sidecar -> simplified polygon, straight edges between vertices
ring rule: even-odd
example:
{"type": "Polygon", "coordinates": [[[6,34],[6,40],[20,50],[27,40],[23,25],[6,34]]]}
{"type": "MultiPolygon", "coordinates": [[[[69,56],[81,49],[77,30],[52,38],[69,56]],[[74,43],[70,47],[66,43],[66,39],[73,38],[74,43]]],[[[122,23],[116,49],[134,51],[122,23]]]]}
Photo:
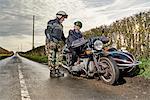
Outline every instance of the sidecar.
{"type": "Polygon", "coordinates": [[[117,66],[118,66],[120,70],[125,71],[131,72],[132,70],[136,68],[136,65],[137,67],[140,63],[141,65],[141,62],[136,60],[134,56],[130,53],[126,51],[118,50],[114,48],[111,48],[107,50],[107,52],[110,56],[111,54],[111,56],[117,64],[117,66]]]}
{"type": "MultiPolygon", "coordinates": [[[[120,70],[123,71],[131,72],[135,69],[137,65],[141,64],[141,62],[136,60],[134,56],[130,53],[128,51],[121,49],[123,50],[118,50],[115,48],[103,47],[103,52],[104,50],[105,54],[111,56],[116,63],[120,70]]],[[[103,36],[99,37],[97,37],[91,38],[91,40],[92,42],[90,43],[95,43],[92,41],[101,40],[103,44],[105,44],[109,42],[109,39],[107,37],[103,36]]]]}

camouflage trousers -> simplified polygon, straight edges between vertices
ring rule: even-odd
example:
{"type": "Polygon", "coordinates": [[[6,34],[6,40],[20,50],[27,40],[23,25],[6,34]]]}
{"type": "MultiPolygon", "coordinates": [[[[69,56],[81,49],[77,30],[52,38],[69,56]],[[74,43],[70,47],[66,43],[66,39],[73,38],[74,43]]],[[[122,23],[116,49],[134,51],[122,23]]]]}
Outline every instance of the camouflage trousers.
{"type": "Polygon", "coordinates": [[[48,65],[50,70],[58,69],[59,67],[59,63],[62,59],[61,55],[62,47],[63,42],[60,41],[55,43],[56,42],[46,40],[46,44],[45,47],[46,53],[48,57],[48,65]]]}

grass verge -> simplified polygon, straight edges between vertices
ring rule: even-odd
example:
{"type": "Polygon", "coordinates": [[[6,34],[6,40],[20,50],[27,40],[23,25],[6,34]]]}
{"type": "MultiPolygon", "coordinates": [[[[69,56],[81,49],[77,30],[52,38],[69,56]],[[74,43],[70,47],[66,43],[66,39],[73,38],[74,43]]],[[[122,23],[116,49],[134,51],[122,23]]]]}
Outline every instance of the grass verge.
{"type": "Polygon", "coordinates": [[[18,54],[26,58],[36,62],[43,63],[47,63],[48,61],[47,56],[32,55],[22,54],[18,54]]]}
{"type": "Polygon", "coordinates": [[[5,59],[5,58],[13,56],[13,54],[0,54],[0,60],[5,59]]]}
{"type": "Polygon", "coordinates": [[[140,70],[139,75],[140,76],[144,76],[146,78],[150,79],[150,58],[146,59],[142,58],[140,61],[143,63],[139,65],[140,70]]]}

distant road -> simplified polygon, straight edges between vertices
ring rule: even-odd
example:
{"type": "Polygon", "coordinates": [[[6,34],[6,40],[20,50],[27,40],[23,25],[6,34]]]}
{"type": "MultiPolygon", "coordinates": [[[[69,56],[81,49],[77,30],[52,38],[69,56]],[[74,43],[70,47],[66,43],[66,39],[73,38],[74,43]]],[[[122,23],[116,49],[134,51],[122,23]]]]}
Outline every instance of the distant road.
{"type": "Polygon", "coordinates": [[[26,59],[18,56],[14,56],[0,61],[0,100],[150,100],[150,85],[146,84],[147,86],[141,88],[139,85],[134,86],[132,79],[126,79],[130,82],[120,85],[116,86],[110,86],[105,84],[100,81],[93,80],[74,77],[71,76],[66,73],[66,76],[62,78],[55,78],[51,79],[49,76],[49,71],[46,65],[43,65],[26,59]]]}

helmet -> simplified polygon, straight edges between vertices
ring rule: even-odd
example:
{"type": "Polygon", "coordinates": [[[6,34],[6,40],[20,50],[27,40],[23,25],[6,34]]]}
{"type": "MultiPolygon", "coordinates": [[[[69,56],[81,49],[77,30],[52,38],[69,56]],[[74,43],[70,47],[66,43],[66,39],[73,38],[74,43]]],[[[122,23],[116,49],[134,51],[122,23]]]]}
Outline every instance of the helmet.
{"type": "Polygon", "coordinates": [[[65,13],[67,12],[61,11],[60,11],[56,13],[56,16],[61,16],[67,18],[69,16],[65,13]]]}
{"type": "Polygon", "coordinates": [[[80,27],[81,29],[82,27],[82,23],[79,21],[77,21],[73,24],[80,27]]]}

